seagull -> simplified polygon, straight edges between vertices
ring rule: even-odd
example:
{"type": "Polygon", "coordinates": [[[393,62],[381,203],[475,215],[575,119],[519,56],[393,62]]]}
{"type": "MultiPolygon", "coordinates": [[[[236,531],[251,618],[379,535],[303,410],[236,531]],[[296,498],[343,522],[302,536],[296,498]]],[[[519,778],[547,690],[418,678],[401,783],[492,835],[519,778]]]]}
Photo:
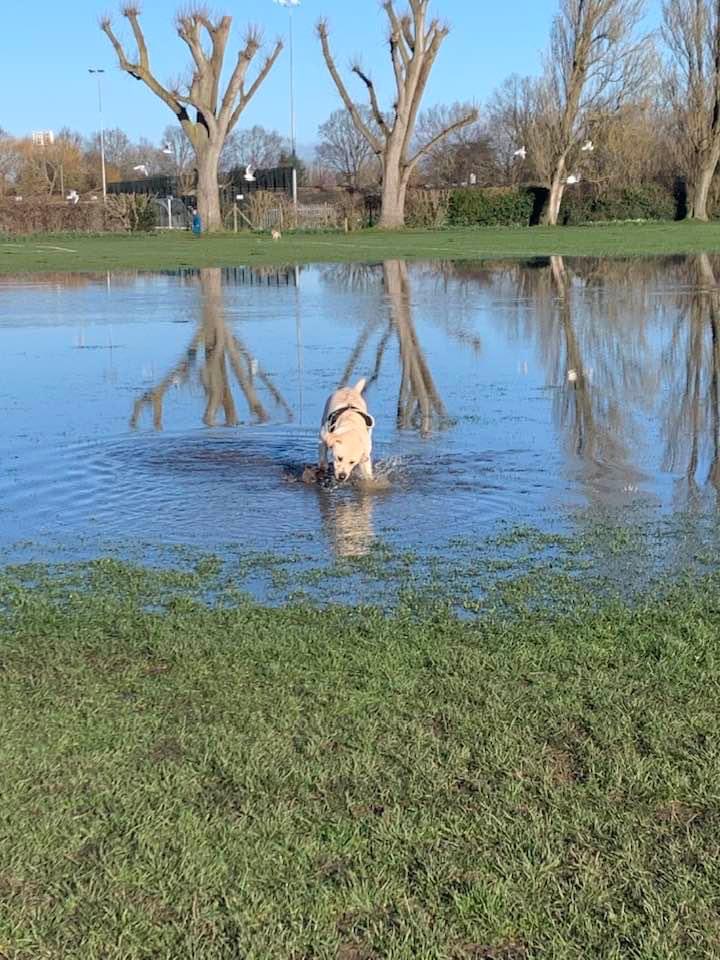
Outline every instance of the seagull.
{"type": "Polygon", "coordinates": [[[523,146],[515,151],[513,154],[513,157],[517,157],[525,161],[527,152],[526,147],[523,146]]]}
{"type": "Polygon", "coordinates": [[[569,185],[573,185],[579,183],[581,179],[579,175],[572,174],[566,178],[566,183],[569,185]]]}
{"type": "Polygon", "coordinates": [[[581,152],[591,152],[594,150],[594,146],[592,140],[588,139],[581,148],[581,152]]]}
{"type": "Polygon", "coordinates": [[[79,193],[75,190],[71,190],[68,194],[66,199],[72,203],[77,204],[79,200],[79,193]]]}
{"type": "Polygon", "coordinates": [[[174,153],[173,149],[170,143],[165,143],[162,149],[162,153],[166,155],[173,155],[174,153]]]}
{"type": "Polygon", "coordinates": [[[253,167],[249,164],[245,167],[244,181],[252,182],[256,180],[253,167]]]}
{"type": "Polygon", "coordinates": [[[140,173],[144,176],[148,176],[148,170],[146,164],[141,164],[133,167],[133,170],[140,173]]]}

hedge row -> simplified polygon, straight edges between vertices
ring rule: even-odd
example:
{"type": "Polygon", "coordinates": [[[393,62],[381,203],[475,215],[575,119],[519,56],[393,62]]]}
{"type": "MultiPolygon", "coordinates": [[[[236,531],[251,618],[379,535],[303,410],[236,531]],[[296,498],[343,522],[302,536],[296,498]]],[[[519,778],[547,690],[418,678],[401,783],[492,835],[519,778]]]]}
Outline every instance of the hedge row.
{"type": "Polygon", "coordinates": [[[565,225],[570,225],[590,222],[620,220],[674,220],[677,215],[677,199],[669,190],[657,184],[648,184],[595,194],[588,190],[566,190],[561,207],[559,222],[565,225]]]}
{"type": "Polygon", "coordinates": [[[451,225],[528,225],[531,221],[535,205],[535,193],[527,188],[477,188],[475,189],[457,189],[450,192],[448,206],[447,223],[451,225]]]}
{"type": "Polygon", "coordinates": [[[12,198],[0,198],[0,235],[14,236],[41,233],[90,233],[152,231],[155,226],[155,211],[148,198],[121,194],[108,196],[107,206],[99,201],[74,204],[40,197],[32,197],[19,200],[12,198]]]}
{"type": "MultiPolygon", "coordinates": [[[[657,184],[651,184],[596,193],[590,188],[566,188],[561,206],[559,222],[568,225],[599,221],[622,220],[673,220],[677,215],[678,200],[671,191],[657,184]]],[[[536,187],[510,187],[506,188],[470,188],[453,190],[448,195],[446,223],[450,225],[526,225],[537,222],[546,196],[546,191],[536,187]]]]}

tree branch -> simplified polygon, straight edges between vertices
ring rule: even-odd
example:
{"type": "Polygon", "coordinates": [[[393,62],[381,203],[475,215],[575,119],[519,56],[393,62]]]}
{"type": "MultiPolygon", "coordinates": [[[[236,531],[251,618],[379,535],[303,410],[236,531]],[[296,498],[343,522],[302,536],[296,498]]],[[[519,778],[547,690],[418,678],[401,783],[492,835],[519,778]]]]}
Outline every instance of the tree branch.
{"type": "Polygon", "coordinates": [[[317,32],[320,39],[323,53],[326,64],[342,100],[352,117],[357,129],[361,132],[376,154],[382,155],[386,147],[363,120],[356,105],[350,97],[335,64],[329,45],[327,26],[326,21],[320,20],[317,25],[317,32]]]}
{"type": "Polygon", "coordinates": [[[136,35],[142,39],[137,43],[140,63],[136,64],[130,62],[127,57],[122,46],[115,36],[109,18],[104,19],[101,23],[101,28],[109,38],[116,52],[121,69],[128,73],[136,79],[144,82],[159,98],[165,102],[180,121],[189,120],[186,109],[172,93],[160,84],[150,71],[147,49],[136,15],[135,14],[136,35]]]}
{"type": "Polygon", "coordinates": [[[380,128],[386,136],[388,132],[387,124],[384,117],[380,109],[373,83],[367,75],[362,70],[359,64],[356,63],[352,68],[352,72],[359,76],[361,80],[365,83],[369,93],[370,103],[374,118],[380,128]]]}
{"type": "Polygon", "coordinates": [[[384,8],[390,21],[391,27],[391,34],[390,39],[392,52],[394,44],[396,46],[406,68],[409,64],[410,58],[410,53],[408,48],[406,36],[404,35],[402,23],[395,10],[392,3],[388,0],[388,2],[384,3],[384,8]]]}
{"type": "Polygon", "coordinates": [[[479,114],[476,108],[471,111],[471,112],[448,126],[435,136],[426,144],[422,147],[418,149],[411,159],[407,163],[407,167],[412,169],[421,157],[430,152],[434,146],[455,131],[461,128],[477,121],[479,114]]]}
{"type": "Polygon", "coordinates": [[[277,40],[273,52],[267,57],[254,82],[246,94],[241,83],[241,92],[240,101],[231,116],[228,126],[228,132],[233,129],[239,118],[242,112],[253,97],[265,79],[283,49],[283,41],[277,40]]]}

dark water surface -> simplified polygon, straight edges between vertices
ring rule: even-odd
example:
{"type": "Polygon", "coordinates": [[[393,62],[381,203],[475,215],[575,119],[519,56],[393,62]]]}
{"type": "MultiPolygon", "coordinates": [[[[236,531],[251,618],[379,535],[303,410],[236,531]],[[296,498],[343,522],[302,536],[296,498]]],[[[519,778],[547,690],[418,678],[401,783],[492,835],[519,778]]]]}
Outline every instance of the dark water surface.
{"type": "MultiPolygon", "coordinates": [[[[299,551],[311,559],[364,556],[378,542],[422,555],[440,550],[446,563],[469,544],[492,541],[515,524],[572,536],[581,517],[646,518],[665,525],[669,517],[714,525],[720,475],[720,261],[699,257],[633,261],[545,259],[527,263],[444,263],[317,266],[283,270],[213,269],[173,274],[0,278],[0,544],[4,559],[78,559],[113,553],[141,558],[170,545],[223,553],[299,551]],[[288,481],[316,457],[318,423],[325,398],[339,383],[368,376],[368,404],[377,421],[375,451],[386,490],[323,489],[288,481]]],[[[664,542],[658,553],[699,553],[685,539],[664,542]]]]}

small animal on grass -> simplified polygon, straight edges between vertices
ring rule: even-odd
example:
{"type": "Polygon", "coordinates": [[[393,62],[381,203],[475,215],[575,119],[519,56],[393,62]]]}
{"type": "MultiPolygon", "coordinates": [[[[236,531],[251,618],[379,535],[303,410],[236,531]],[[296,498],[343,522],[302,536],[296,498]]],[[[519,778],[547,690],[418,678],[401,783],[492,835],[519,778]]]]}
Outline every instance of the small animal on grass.
{"type": "Polygon", "coordinates": [[[375,423],[374,419],[368,412],[367,405],[362,395],[366,385],[366,379],[362,378],[353,387],[343,387],[335,391],[326,401],[321,424],[319,450],[319,466],[322,471],[327,471],[329,453],[332,459],[334,478],[339,481],[347,481],[353,474],[362,479],[372,479],[373,473],[371,456],[372,450],[372,433],[375,423]]]}
{"type": "Polygon", "coordinates": [[[273,241],[276,241],[281,239],[282,235],[280,231],[274,228],[271,232],[271,236],[273,241]]]}

